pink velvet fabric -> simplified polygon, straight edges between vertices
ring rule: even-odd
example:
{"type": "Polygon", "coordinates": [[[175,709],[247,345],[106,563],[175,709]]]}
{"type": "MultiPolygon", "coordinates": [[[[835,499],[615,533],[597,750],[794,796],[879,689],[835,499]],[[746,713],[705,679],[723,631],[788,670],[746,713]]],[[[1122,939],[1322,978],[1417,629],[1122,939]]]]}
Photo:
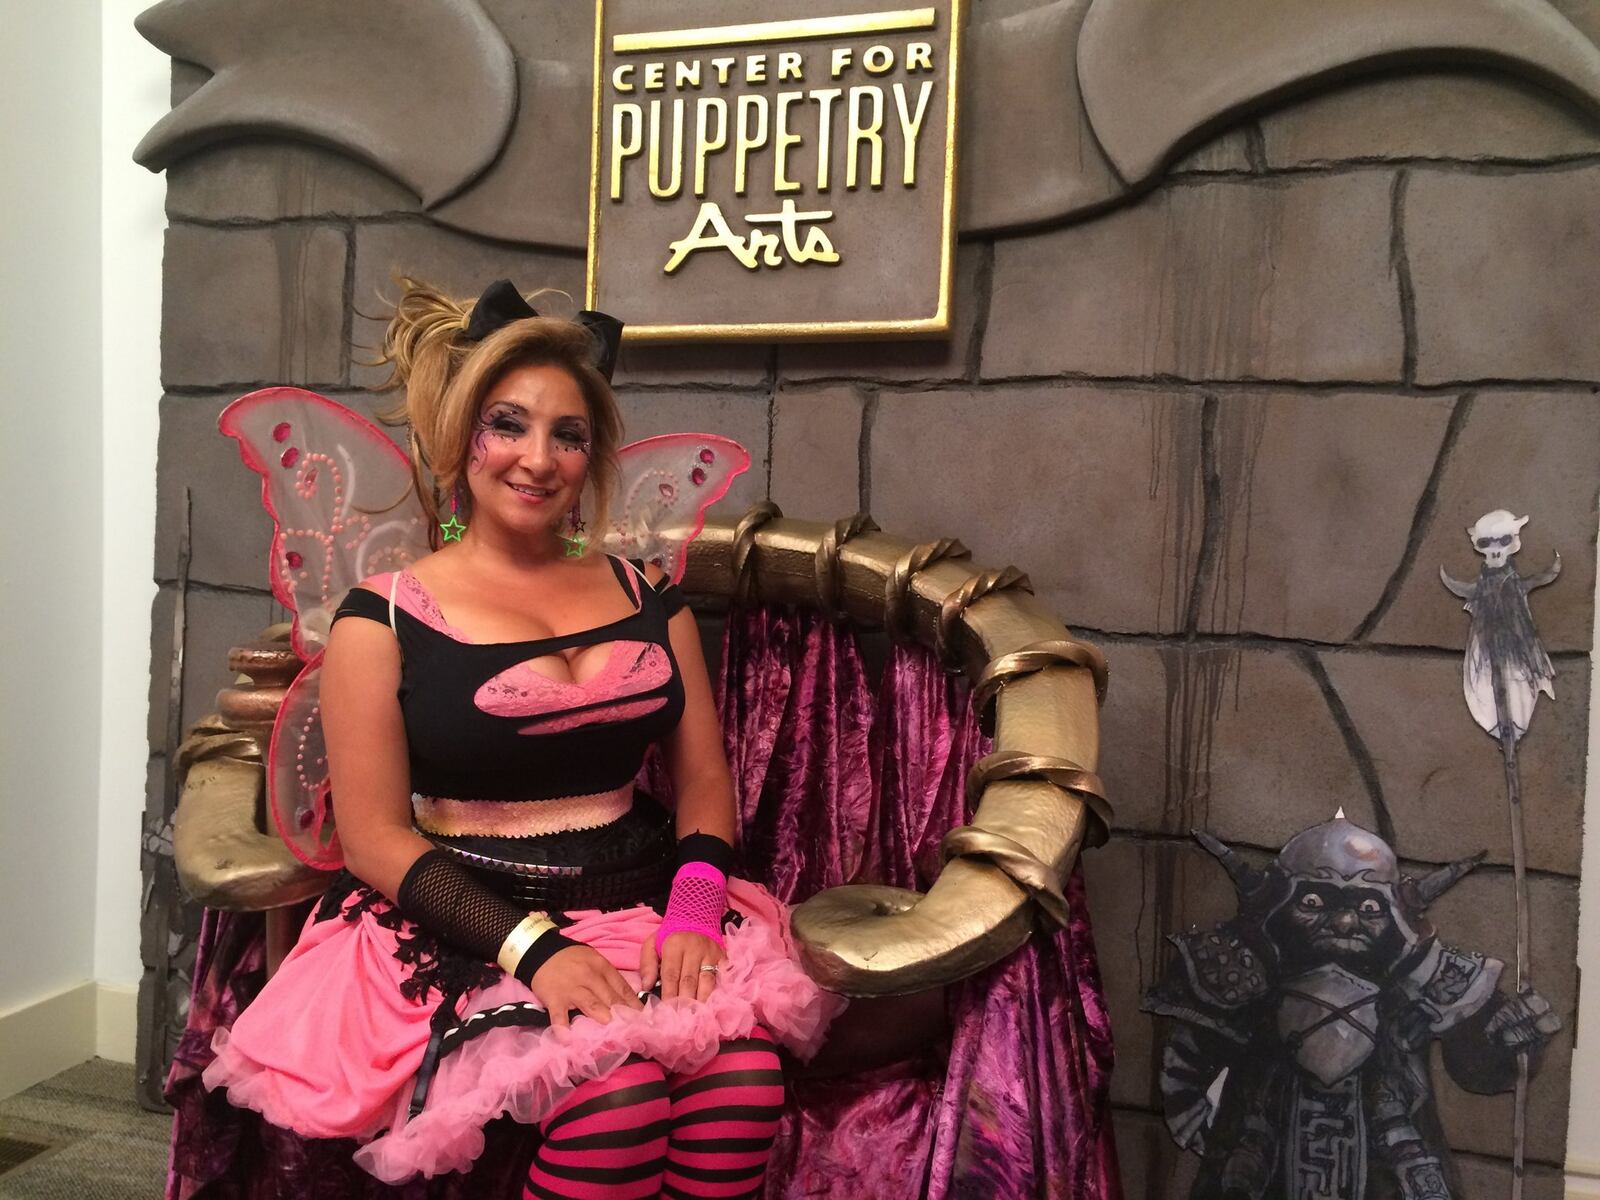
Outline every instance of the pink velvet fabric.
{"type": "MultiPolygon", "coordinates": [[[[952,1044],[921,1059],[853,1078],[798,1082],[776,1147],[766,1189],[768,1200],[857,1200],[862,1196],[989,1196],[1119,1200],[1121,1194],[1109,1116],[1111,1037],[1080,872],[1067,885],[1073,921],[949,992],[952,1044]]],[[[937,875],[942,835],[965,820],[964,780],[972,764],[988,750],[965,688],[920,647],[894,647],[874,697],[853,635],[812,614],[761,609],[729,617],[718,696],[743,816],[743,856],[751,872],[791,904],[838,882],[869,881],[926,889],[937,875]]]]}

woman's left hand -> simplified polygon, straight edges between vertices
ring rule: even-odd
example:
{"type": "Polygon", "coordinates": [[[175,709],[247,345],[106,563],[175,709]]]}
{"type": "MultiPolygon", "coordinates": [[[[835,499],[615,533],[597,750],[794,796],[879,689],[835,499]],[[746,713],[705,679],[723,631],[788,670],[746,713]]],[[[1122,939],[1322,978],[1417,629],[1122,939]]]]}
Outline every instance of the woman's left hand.
{"type": "Polygon", "coordinates": [[[705,935],[680,929],[664,939],[661,955],[658,960],[654,937],[647,937],[641,947],[640,971],[644,990],[650,990],[660,978],[662,999],[668,999],[678,996],[705,1000],[715,988],[718,977],[717,968],[726,961],[726,953],[718,943],[705,935]]]}

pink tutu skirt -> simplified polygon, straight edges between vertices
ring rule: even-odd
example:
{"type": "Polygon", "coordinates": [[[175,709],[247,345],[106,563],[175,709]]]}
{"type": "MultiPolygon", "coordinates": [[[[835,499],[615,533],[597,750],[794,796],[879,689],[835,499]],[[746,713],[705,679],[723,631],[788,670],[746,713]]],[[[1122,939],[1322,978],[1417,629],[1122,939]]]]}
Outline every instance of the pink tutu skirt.
{"type": "MultiPolygon", "coordinates": [[[[577,1015],[568,1028],[548,1027],[529,988],[491,967],[443,1013],[440,991],[416,987],[405,946],[418,930],[364,887],[344,899],[337,915],[315,914],[279,970],[231,1028],[217,1029],[213,1043],[217,1056],[202,1077],[207,1088],[225,1088],[232,1103],[259,1111],[268,1121],[309,1137],[362,1139],[357,1164],[387,1183],[467,1169],[484,1148],[483,1125],[504,1114],[534,1124],[580,1082],[606,1075],[634,1054],[659,1062],[670,1071],[692,1071],[713,1058],[721,1042],[746,1036],[759,1024],[799,1058],[808,1059],[819,1047],[828,1023],[845,1004],[813,983],[797,965],[784,906],[756,884],[730,878],[727,903],[743,920],[726,931],[727,960],[707,1001],[650,999],[643,1010],[615,1008],[608,1024],[577,1015]],[[436,1025],[458,1030],[437,1064],[420,1111],[411,1116],[413,1089],[436,1025]]],[[[637,989],[640,947],[658,928],[660,916],[642,905],[622,910],[570,912],[564,934],[597,950],[637,989]]]]}

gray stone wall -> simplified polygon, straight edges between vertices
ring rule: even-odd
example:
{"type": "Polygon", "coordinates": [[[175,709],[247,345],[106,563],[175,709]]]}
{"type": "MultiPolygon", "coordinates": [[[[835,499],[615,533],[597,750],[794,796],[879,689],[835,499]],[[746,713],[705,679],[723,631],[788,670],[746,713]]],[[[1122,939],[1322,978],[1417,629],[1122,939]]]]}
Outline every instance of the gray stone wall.
{"type": "MultiPolygon", "coordinates": [[[[1575,945],[1600,451],[1600,129],[1538,89],[1498,79],[1425,75],[1365,83],[1272,112],[1190,155],[1145,196],[1092,220],[964,241],[958,254],[957,329],[947,344],[630,348],[617,378],[632,436],[702,427],[744,440],[757,463],[728,500],[736,508],[768,494],[793,515],[828,519],[864,507],[888,530],[913,538],[958,534],[985,564],[1016,563],[1073,629],[1104,646],[1113,668],[1101,767],[1117,810],[1118,836],[1086,862],[1119,1053],[1114,1097],[1130,1196],[1183,1196],[1187,1175],[1156,1114],[1154,1031],[1138,1000],[1163,966],[1165,934],[1231,913],[1227,880],[1186,835],[1196,825],[1264,852],[1340,807],[1425,865],[1487,848],[1488,863],[1436,907],[1446,940],[1511,959],[1513,902],[1499,753],[1466,714],[1458,679],[1467,619],[1436,579],[1440,563],[1464,579],[1477,569],[1462,528],[1493,507],[1526,512],[1524,571],[1561,552],[1567,572],[1532,603],[1558,671],[1556,704],[1544,704],[1524,746],[1537,982],[1566,1021],[1532,1090],[1529,1196],[1559,1195],[1576,993],[1575,945]]],[[[161,778],[178,507],[184,485],[195,495],[184,722],[210,710],[228,646],[273,620],[258,486],[213,424],[222,404],[255,385],[292,382],[369,409],[380,374],[367,365],[390,273],[401,269],[471,294],[496,275],[581,294],[579,254],[475,238],[437,226],[392,182],[334,155],[306,147],[240,144],[190,159],[169,171],[156,611],[153,616],[152,779],[161,778]]],[[[1508,1189],[1511,1099],[1470,1097],[1439,1076],[1444,1123],[1475,1197],[1508,1189]]],[[[157,855],[144,955],[153,968],[184,941],[159,911],[174,895],[166,862],[157,855]]],[[[1600,1],[1562,0],[1561,9],[1600,40],[1600,1]]],[[[986,147],[977,187],[1004,188],[1007,154],[986,147]]],[[[153,1022],[142,1032],[151,1072],[165,1040],[153,1022]]],[[[1035,6],[985,0],[977,19],[1035,6]]],[[[192,89],[200,74],[179,64],[174,90],[192,89]]],[[[161,793],[152,788],[152,832],[159,832],[161,793]]]]}

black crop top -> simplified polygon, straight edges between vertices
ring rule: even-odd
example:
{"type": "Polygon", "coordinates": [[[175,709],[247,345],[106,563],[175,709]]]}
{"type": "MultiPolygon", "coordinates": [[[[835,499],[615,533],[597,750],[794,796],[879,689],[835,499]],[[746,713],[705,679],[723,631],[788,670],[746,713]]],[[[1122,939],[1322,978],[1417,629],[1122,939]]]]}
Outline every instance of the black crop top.
{"type": "Polygon", "coordinates": [[[333,619],[356,616],[393,626],[403,656],[399,696],[408,743],[412,790],[421,797],[452,800],[535,801],[610,793],[628,786],[640,770],[647,748],[673,731],[682,714],[685,692],[668,637],[668,620],[685,605],[679,590],[667,582],[649,585],[642,572],[613,557],[608,560],[636,610],[620,620],[564,636],[505,643],[473,644],[448,625],[435,601],[409,572],[375,577],[349,592],[333,619]],[[529,661],[574,647],[610,643],[610,656],[597,676],[581,683],[555,680],[532,669],[529,661]]]}

